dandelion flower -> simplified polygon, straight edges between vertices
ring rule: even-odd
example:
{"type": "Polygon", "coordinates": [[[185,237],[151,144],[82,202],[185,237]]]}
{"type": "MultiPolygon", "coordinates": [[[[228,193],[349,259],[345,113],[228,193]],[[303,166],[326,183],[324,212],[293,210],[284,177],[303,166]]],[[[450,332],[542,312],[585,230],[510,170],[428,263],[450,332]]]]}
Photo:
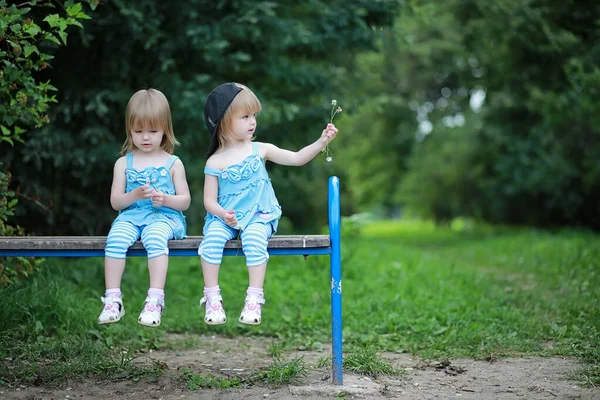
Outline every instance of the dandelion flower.
{"type": "MultiPolygon", "coordinates": [[[[330,115],[330,123],[333,123],[333,118],[334,120],[335,115],[342,112],[342,109],[339,105],[336,109],[337,104],[337,100],[334,99],[331,101],[332,107],[330,115]]],[[[325,138],[326,142],[325,148],[321,151],[326,157],[326,161],[328,162],[332,162],[332,154],[330,150],[329,149],[328,143],[328,139],[326,139],[325,138]]]]}

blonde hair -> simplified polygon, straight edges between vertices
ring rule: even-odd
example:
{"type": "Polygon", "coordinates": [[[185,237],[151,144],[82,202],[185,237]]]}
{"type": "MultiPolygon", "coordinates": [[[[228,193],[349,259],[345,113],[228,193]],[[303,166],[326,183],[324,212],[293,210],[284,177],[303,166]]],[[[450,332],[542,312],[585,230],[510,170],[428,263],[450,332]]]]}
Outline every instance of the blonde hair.
{"type": "Polygon", "coordinates": [[[226,141],[231,140],[227,137],[227,133],[231,131],[231,126],[233,122],[233,117],[241,112],[249,115],[257,113],[263,109],[259,99],[257,97],[249,88],[244,85],[237,83],[233,83],[238,87],[242,89],[235,97],[225,112],[218,125],[217,134],[219,145],[219,149],[223,148],[226,141]]]}
{"type": "Polygon", "coordinates": [[[161,144],[161,148],[169,154],[173,154],[175,146],[179,144],[174,134],[169,104],[167,99],[161,91],[154,89],[144,89],[136,92],[130,99],[127,105],[125,114],[126,140],[123,145],[121,151],[121,156],[131,152],[135,149],[131,132],[136,126],[161,128],[164,132],[161,144]]]}

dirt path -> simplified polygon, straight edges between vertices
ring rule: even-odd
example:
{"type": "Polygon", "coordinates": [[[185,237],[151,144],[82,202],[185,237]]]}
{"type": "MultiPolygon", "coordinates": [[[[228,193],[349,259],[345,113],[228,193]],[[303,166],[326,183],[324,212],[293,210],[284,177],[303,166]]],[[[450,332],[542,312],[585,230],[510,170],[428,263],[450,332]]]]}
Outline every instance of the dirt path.
{"type": "Polygon", "coordinates": [[[286,358],[302,357],[309,372],[302,385],[273,388],[257,386],[227,390],[207,389],[190,391],[180,379],[183,368],[198,374],[220,377],[247,376],[273,363],[266,348],[271,342],[256,338],[220,338],[214,337],[203,340],[200,346],[192,350],[151,352],[136,359],[137,363],[156,363],[167,370],[156,382],[141,381],[136,384],[130,380],[113,383],[71,382],[65,388],[51,389],[36,387],[5,388],[0,390],[0,399],[48,400],[53,399],[162,399],[166,400],[185,399],[229,400],[240,399],[381,399],[394,398],[411,400],[424,399],[571,399],[600,400],[600,388],[583,388],[576,382],[567,379],[582,368],[581,364],[575,359],[530,357],[503,359],[492,362],[461,359],[442,362],[425,362],[404,354],[382,354],[395,368],[403,370],[405,374],[389,377],[385,375],[372,380],[356,374],[345,373],[343,386],[332,385],[330,367],[316,368],[318,360],[330,355],[330,347],[321,352],[307,351],[285,353],[286,358]]]}

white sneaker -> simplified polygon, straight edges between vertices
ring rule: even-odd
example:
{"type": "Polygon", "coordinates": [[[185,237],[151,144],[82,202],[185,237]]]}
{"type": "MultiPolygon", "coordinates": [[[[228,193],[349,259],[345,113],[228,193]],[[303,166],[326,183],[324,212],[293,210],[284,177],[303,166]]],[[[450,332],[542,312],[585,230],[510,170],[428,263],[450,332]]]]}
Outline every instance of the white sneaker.
{"type": "Polygon", "coordinates": [[[143,310],[142,310],[138,319],[138,323],[142,325],[152,327],[158,327],[161,323],[161,318],[162,312],[165,307],[165,304],[163,299],[156,298],[152,297],[147,297],[145,300],[145,304],[143,310]]]}
{"type": "Polygon", "coordinates": [[[122,298],[116,297],[101,297],[104,307],[98,319],[98,324],[108,324],[117,322],[125,315],[125,311],[122,298]]]}
{"type": "Polygon", "coordinates": [[[206,324],[213,325],[218,325],[226,323],[226,315],[222,303],[223,298],[219,295],[208,296],[203,297],[200,301],[200,308],[205,303],[205,316],[204,320],[206,324]]]}
{"type": "Polygon", "coordinates": [[[259,325],[261,322],[261,317],[262,307],[264,303],[265,305],[265,300],[262,294],[258,295],[253,294],[251,295],[247,294],[244,307],[239,318],[239,322],[250,325],[259,325]]]}

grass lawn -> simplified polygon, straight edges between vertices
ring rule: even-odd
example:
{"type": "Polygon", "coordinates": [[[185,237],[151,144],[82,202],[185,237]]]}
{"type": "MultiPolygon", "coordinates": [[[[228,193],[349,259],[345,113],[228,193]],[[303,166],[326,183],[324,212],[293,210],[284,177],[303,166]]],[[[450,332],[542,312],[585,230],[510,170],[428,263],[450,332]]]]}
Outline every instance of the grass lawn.
{"type": "MultiPolygon", "coordinates": [[[[589,361],[588,380],[600,384],[600,236],[588,232],[566,230],[558,232],[456,224],[443,229],[425,222],[376,222],[364,226],[360,235],[344,236],[342,252],[344,352],[369,349],[413,353],[426,358],[459,357],[490,358],[524,355],[566,355],[589,361]]],[[[248,327],[237,323],[247,284],[247,274],[242,257],[227,257],[221,269],[220,283],[229,323],[216,327],[205,326],[198,304],[203,286],[199,260],[192,257],[172,257],[166,291],[166,308],[160,329],[142,328],[136,321],[147,289],[148,279],[145,258],[129,258],[122,286],[127,314],[121,322],[108,326],[98,326],[95,321],[101,309],[100,296],[104,293],[102,258],[48,259],[42,272],[26,282],[0,289],[0,359],[11,363],[0,362],[0,383],[29,382],[58,382],[66,377],[87,376],[112,376],[119,371],[131,371],[133,367],[122,354],[174,346],[181,348],[193,346],[193,341],[167,345],[162,336],[168,333],[185,333],[195,335],[249,335],[279,339],[282,348],[315,349],[330,341],[329,268],[327,257],[312,256],[305,260],[301,257],[272,257],[267,274],[263,323],[258,327],[248,327]]]]}

